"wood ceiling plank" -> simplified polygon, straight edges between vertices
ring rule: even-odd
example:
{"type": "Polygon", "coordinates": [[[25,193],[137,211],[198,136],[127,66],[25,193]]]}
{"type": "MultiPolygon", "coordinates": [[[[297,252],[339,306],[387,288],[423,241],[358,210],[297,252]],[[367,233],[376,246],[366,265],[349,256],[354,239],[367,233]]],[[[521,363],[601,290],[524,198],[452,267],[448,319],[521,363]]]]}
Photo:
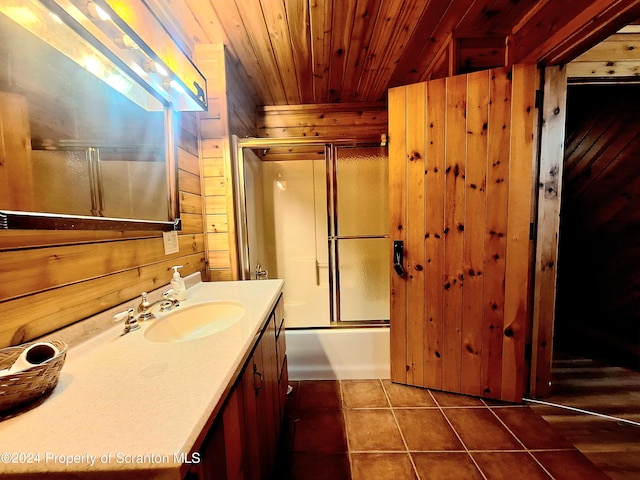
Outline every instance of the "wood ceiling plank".
{"type": "Polygon", "coordinates": [[[225,25],[230,22],[237,26],[237,35],[248,38],[252,52],[250,56],[255,59],[261,74],[253,83],[263,81],[267,87],[274,104],[287,104],[287,98],[279,74],[278,66],[274,56],[260,5],[259,0],[235,0],[235,6],[228,0],[213,0],[214,8],[225,25]]]}
{"type": "Polygon", "coordinates": [[[350,47],[350,37],[352,32],[356,6],[356,0],[342,0],[334,3],[332,22],[333,27],[331,35],[331,52],[329,70],[329,100],[333,102],[341,102],[344,86],[344,79],[346,68],[346,61],[350,47]]]}
{"type": "Polygon", "coordinates": [[[371,100],[381,99],[385,97],[388,84],[391,77],[407,45],[410,41],[418,25],[418,21],[424,9],[424,2],[420,0],[412,2],[403,2],[403,7],[392,30],[392,35],[387,44],[387,48],[380,59],[381,63],[371,85],[371,93],[367,96],[371,100]]]}
{"type": "Polygon", "coordinates": [[[441,49],[454,27],[458,23],[470,6],[468,0],[431,0],[426,6],[419,21],[414,34],[404,51],[403,55],[397,60],[397,66],[390,79],[389,86],[394,86],[419,82],[428,79],[430,71],[441,49]]]}
{"type": "Polygon", "coordinates": [[[285,95],[288,104],[297,104],[301,103],[301,97],[298,88],[298,80],[292,47],[292,43],[289,31],[289,26],[287,20],[287,14],[283,0],[259,0],[261,6],[269,40],[285,95]]]}
{"type": "Polygon", "coordinates": [[[310,13],[311,45],[313,64],[312,72],[315,103],[327,103],[329,100],[329,69],[331,50],[331,42],[332,20],[333,0],[310,0],[310,13]]]}
{"type": "Polygon", "coordinates": [[[380,6],[381,0],[358,0],[349,42],[350,46],[347,53],[346,64],[347,69],[343,81],[342,102],[352,102],[359,98],[359,87],[369,46],[373,32],[373,25],[377,17],[380,6]]]}
{"type": "MultiPolygon", "coordinates": [[[[225,20],[221,24],[223,25],[228,45],[233,56],[239,61],[250,80],[253,87],[262,102],[274,104],[279,97],[274,96],[271,89],[264,80],[264,74],[261,68],[239,12],[234,3],[227,0],[212,0],[206,3],[199,0],[186,0],[196,18],[209,18],[213,16],[225,20]]],[[[213,24],[208,25],[213,28],[213,24]]]]}
{"type": "Polygon", "coordinates": [[[413,1],[403,2],[394,1],[381,3],[380,10],[373,26],[373,33],[371,42],[368,49],[359,90],[360,96],[357,100],[364,101],[372,101],[379,100],[386,92],[387,78],[391,76],[388,64],[396,41],[402,34],[403,28],[408,28],[412,33],[415,28],[417,19],[420,15],[414,13],[411,19],[411,14],[416,8],[416,4],[420,3],[422,8],[422,2],[413,1]],[[380,81],[384,83],[384,91],[380,95],[375,87],[380,81]],[[404,26],[410,21],[411,26],[404,26]]]}
{"type": "Polygon", "coordinates": [[[307,104],[314,103],[312,49],[311,44],[309,4],[306,1],[301,3],[297,0],[285,0],[285,6],[287,15],[287,19],[293,54],[301,103],[307,104]]]}
{"type": "Polygon", "coordinates": [[[552,65],[569,62],[582,52],[608,37],[621,27],[640,16],[640,0],[592,0],[577,11],[565,2],[546,0],[526,21],[516,27],[510,40],[510,61],[514,63],[544,63],[552,65]]]}
{"type": "Polygon", "coordinates": [[[217,17],[213,16],[196,18],[192,10],[189,8],[186,0],[172,0],[168,1],[156,0],[145,0],[148,6],[164,25],[170,33],[172,38],[185,53],[191,58],[193,57],[194,44],[222,42],[221,29],[205,29],[200,22],[201,19],[208,18],[210,22],[217,22],[217,17]]]}

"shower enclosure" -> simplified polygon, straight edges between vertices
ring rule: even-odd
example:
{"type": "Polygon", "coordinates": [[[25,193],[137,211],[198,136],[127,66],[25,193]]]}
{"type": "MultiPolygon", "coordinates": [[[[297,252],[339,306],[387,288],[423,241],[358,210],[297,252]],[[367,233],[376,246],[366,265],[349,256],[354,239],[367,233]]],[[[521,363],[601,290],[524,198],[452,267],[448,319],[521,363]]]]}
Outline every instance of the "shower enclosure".
{"type": "Polygon", "coordinates": [[[285,279],[284,296],[287,327],[361,326],[386,324],[389,320],[389,269],[390,249],[388,235],[388,159],[386,147],[361,144],[321,143],[306,140],[290,143],[275,139],[235,139],[238,156],[236,182],[240,260],[244,279],[255,279],[257,268],[267,271],[270,278],[285,279]]]}

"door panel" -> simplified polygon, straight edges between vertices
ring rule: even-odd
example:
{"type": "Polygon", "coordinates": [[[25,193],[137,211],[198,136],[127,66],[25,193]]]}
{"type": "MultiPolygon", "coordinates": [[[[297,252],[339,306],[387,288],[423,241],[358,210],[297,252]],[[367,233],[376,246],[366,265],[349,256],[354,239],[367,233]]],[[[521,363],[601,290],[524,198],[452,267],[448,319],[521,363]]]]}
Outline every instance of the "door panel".
{"type": "Polygon", "coordinates": [[[391,240],[402,240],[405,246],[405,276],[391,272],[391,379],[396,382],[512,401],[521,401],[527,374],[524,350],[529,324],[529,279],[531,268],[529,226],[532,217],[534,141],[536,123],[535,94],[539,79],[536,67],[523,65],[452,77],[391,89],[389,95],[391,240]]]}

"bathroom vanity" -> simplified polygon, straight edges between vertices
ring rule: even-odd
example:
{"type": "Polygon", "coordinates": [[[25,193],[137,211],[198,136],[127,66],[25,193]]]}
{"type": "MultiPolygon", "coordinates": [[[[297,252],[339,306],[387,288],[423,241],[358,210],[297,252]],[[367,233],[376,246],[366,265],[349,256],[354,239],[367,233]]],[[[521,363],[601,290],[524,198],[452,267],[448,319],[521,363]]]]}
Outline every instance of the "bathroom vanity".
{"type": "Polygon", "coordinates": [[[0,475],[4,478],[42,478],[184,479],[267,478],[274,467],[277,441],[283,416],[288,382],[281,279],[256,281],[199,283],[187,290],[187,298],[173,311],[143,322],[141,328],[123,335],[121,323],[77,346],[70,348],[57,387],[41,404],[0,422],[0,475]],[[184,328],[185,315],[175,334],[167,326],[178,313],[192,311],[195,319],[204,305],[231,312],[220,329],[184,328]]]}

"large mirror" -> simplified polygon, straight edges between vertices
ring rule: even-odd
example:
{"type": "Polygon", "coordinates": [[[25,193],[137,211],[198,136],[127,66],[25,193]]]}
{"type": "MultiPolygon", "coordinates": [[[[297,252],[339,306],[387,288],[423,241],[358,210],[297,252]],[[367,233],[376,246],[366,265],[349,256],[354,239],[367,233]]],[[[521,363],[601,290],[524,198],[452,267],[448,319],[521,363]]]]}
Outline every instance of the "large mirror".
{"type": "Polygon", "coordinates": [[[7,10],[0,11],[0,223],[3,228],[164,229],[178,228],[174,149],[171,105],[144,91],[143,86],[81,38],[74,30],[66,27],[53,32],[46,22],[61,23],[57,16],[43,7],[32,20],[10,18],[7,10]],[[65,46],[66,52],[59,51],[56,42],[65,46]],[[39,35],[33,32],[38,29],[46,33],[39,35]]]}

